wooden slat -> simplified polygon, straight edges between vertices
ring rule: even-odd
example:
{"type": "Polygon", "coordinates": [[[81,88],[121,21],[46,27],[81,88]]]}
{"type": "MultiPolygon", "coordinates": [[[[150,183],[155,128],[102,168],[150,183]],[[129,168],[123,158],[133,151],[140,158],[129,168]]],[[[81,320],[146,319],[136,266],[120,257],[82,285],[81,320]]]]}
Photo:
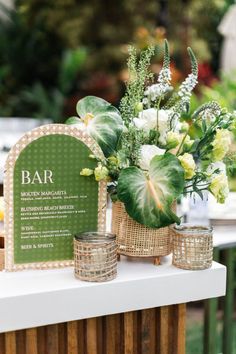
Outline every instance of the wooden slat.
{"type": "Polygon", "coordinates": [[[144,354],[155,354],[156,352],[156,322],[155,309],[148,309],[146,310],[142,310],[141,315],[141,353],[144,354]]]}
{"type": "Polygon", "coordinates": [[[86,321],[84,320],[81,320],[77,321],[77,329],[78,347],[78,354],[86,353],[85,352],[85,331],[86,321]]]}
{"type": "Polygon", "coordinates": [[[115,315],[112,315],[106,316],[106,354],[119,354],[120,352],[121,347],[120,334],[120,315],[115,315]]]}
{"type": "Polygon", "coordinates": [[[5,334],[4,333],[0,333],[0,353],[5,353],[5,334]]]}
{"type": "Polygon", "coordinates": [[[106,317],[105,316],[103,317],[97,317],[96,322],[97,322],[96,327],[97,325],[97,346],[98,346],[97,350],[99,354],[104,354],[105,338],[105,330],[104,332],[105,326],[105,321],[106,317]]]}
{"type": "Polygon", "coordinates": [[[47,354],[59,354],[58,336],[58,326],[56,323],[55,325],[51,325],[47,326],[47,354]]]}
{"type": "Polygon", "coordinates": [[[156,308],[155,311],[156,309],[156,353],[159,354],[161,353],[160,348],[160,308],[156,308]]]}
{"type": "Polygon", "coordinates": [[[31,329],[26,329],[26,354],[38,354],[37,343],[37,328],[29,328],[31,329]]]}
{"type": "Polygon", "coordinates": [[[17,354],[26,354],[26,330],[20,330],[16,331],[16,346],[17,354]]]}
{"type": "Polygon", "coordinates": [[[67,323],[62,323],[58,324],[58,342],[59,354],[67,354],[67,323]]]}
{"type": "Polygon", "coordinates": [[[175,307],[174,305],[170,305],[169,307],[168,305],[168,353],[170,354],[174,354],[173,351],[173,349],[175,345],[175,337],[176,321],[175,314],[174,309],[175,311],[175,307]]]}
{"type": "Polygon", "coordinates": [[[87,326],[86,327],[86,338],[87,350],[87,354],[98,354],[97,335],[97,323],[96,318],[86,319],[87,326]]]}
{"type": "Polygon", "coordinates": [[[131,354],[135,353],[134,346],[134,313],[132,312],[128,312],[124,313],[124,354],[131,354]]]}
{"type": "Polygon", "coordinates": [[[169,330],[168,332],[169,324],[169,311],[168,306],[165,306],[160,308],[160,339],[159,337],[160,345],[160,353],[163,354],[169,354],[169,348],[168,350],[169,342],[169,330]]]}
{"type": "Polygon", "coordinates": [[[134,354],[138,354],[139,353],[140,343],[140,336],[139,332],[141,327],[141,316],[139,321],[139,314],[141,315],[141,311],[134,311],[133,314],[133,326],[134,332],[133,330],[134,347],[134,354]]]}
{"type": "Polygon", "coordinates": [[[172,340],[173,346],[171,350],[171,353],[176,354],[185,354],[185,343],[186,323],[186,305],[184,304],[174,305],[173,319],[172,317],[173,325],[173,342],[172,340]]]}
{"type": "Polygon", "coordinates": [[[67,354],[71,354],[78,353],[78,342],[77,331],[78,333],[77,321],[72,321],[67,323],[67,354]]]}
{"type": "Polygon", "coordinates": [[[16,354],[16,332],[7,332],[5,335],[5,350],[6,354],[16,354]]]}
{"type": "Polygon", "coordinates": [[[180,304],[153,309],[143,310],[114,315],[107,316],[59,324],[0,334],[0,354],[158,354],[185,354],[185,304],[180,304]]]}
{"type": "Polygon", "coordinates": [[[48,352],[46,351],[46,345],[47,347],[46,338],[46,328],[48,327],[44,326],[37,328],[37,342],[38,350],[39,354],[48,352]]]}

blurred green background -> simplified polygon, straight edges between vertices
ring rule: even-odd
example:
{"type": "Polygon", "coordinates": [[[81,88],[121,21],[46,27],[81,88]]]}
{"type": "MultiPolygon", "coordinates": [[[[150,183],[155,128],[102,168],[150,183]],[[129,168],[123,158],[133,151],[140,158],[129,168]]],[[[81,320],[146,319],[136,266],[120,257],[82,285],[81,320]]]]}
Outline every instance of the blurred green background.
{"type": "MultiPolygon", "coordinates": [[[[173,58],[172,67],[175,83],[179,82],[190,68],[186,52],[187,45],[192,46],[199,60],[199,84],[210,86],[221,95],[218,83],[220,79],[219,62],[222,38],[217,31],[217,27],[233,0],[178,0],[174,1],[160,0],[122,0],[118,1],[108,0],[56,0],[22,0],[10,1],[5,0],[1,2],[12,6],[1,5],[0,32],[0,116],[37,117],[51,118],[55,122],[62,122],[69,116],[75,113],[75,104],[80,97],[90,94],[102,97],[114,104],[118,103],[124,89],[124,82],[127,78],[126,68],[127,50],[128,44],[132,43],[140,50],[151,44],[161,44],[165,37],[169,39],[173,58]]],[[[211,93],[200,87],[197,93],[196,100],[211,93]]],[[[157,56],[152,70],[159,72],[159,58],[157,56]]],[[[232,93],[235,88],[225,78],[228,91],[232,93]]],[[[225,104],[235,107],[235,100],[232,96],[225,104]]]]}

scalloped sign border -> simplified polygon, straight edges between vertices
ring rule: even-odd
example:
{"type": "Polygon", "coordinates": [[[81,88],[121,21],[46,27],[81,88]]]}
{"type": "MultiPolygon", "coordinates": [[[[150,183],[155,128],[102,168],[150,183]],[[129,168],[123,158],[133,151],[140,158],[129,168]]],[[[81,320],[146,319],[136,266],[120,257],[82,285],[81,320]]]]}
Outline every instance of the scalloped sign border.
{"type": "MultiPolygon", "coordinates": [[[[25,134],[15,145],[11,150],[6,161],[4,177],[4,189],[5,211],[5,239],[6,245],[5,268],[8,271],[14,271],[26,269],[44,269],[57,268],[69,266],[73,266],[74,262],[73,260],[62,260],[58,261],[52,260],[47,260],[42,262],[32,261],[25,263],[16,263],[14,254],[14,221],[17,216],[14,215],[14,171],[16,162],[22,151],[33,142],[42,137],[52,135],[64,135],[73,137],[84,143],[91,151],[96,156],[101,159],[105,158],[100,148],[97,144],[87,133],[77,129],[76,127],[69,126],[61,124],[50,124],[35,129],[25,134]]],[[[106,227],[106,203],[107,197],[106,184],[105,180],[98,183],[98,214],[97,221],[98,219],[97,230],[101,232],[105,231],[106,227]]]]}

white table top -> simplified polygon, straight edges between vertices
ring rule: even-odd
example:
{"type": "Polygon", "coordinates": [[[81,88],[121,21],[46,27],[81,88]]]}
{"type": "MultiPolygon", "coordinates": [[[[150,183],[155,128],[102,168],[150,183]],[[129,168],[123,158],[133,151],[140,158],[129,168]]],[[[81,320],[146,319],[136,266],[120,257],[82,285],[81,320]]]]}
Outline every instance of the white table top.
{"type": "Polygon", "coordinates": [[[221,225],[219,226],[214,226],[213,237],[213,241],[214,247],[225,248],[227,248],[236,247],[236,225],[221,225]]]}
{"type": "Polygon", "coordinates": [[[24,271],[16,273],[0,272],[0,332],[15,330],[93,317],[135,310],[188,302],[208,298],[221,296],[225,295],[226,273],[226,267],[214,262],[211,269],[200,271],[189,271],[176,268],[171,265],[171,257],[165,257],[162,266],[154,266],[150,260],[128,260],[122,256],[118,266],[118,276],[115,280],[105,283],[95,283],[83,282],[74,278],[72,268],[58,270],[36,271],[24,271]]]}

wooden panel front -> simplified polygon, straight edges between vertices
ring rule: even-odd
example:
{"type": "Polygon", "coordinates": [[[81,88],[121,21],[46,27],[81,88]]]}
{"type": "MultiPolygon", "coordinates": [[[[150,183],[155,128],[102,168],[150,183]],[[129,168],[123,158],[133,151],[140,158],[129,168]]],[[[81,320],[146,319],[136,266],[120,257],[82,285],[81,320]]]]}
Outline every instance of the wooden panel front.
{"type": "Polygon", "coordinates": [[[64,323],[0,334],[0,354],[185,354],[185,304],[162,307],[160,308],[149,309],[101,317],[64,323]]]}

